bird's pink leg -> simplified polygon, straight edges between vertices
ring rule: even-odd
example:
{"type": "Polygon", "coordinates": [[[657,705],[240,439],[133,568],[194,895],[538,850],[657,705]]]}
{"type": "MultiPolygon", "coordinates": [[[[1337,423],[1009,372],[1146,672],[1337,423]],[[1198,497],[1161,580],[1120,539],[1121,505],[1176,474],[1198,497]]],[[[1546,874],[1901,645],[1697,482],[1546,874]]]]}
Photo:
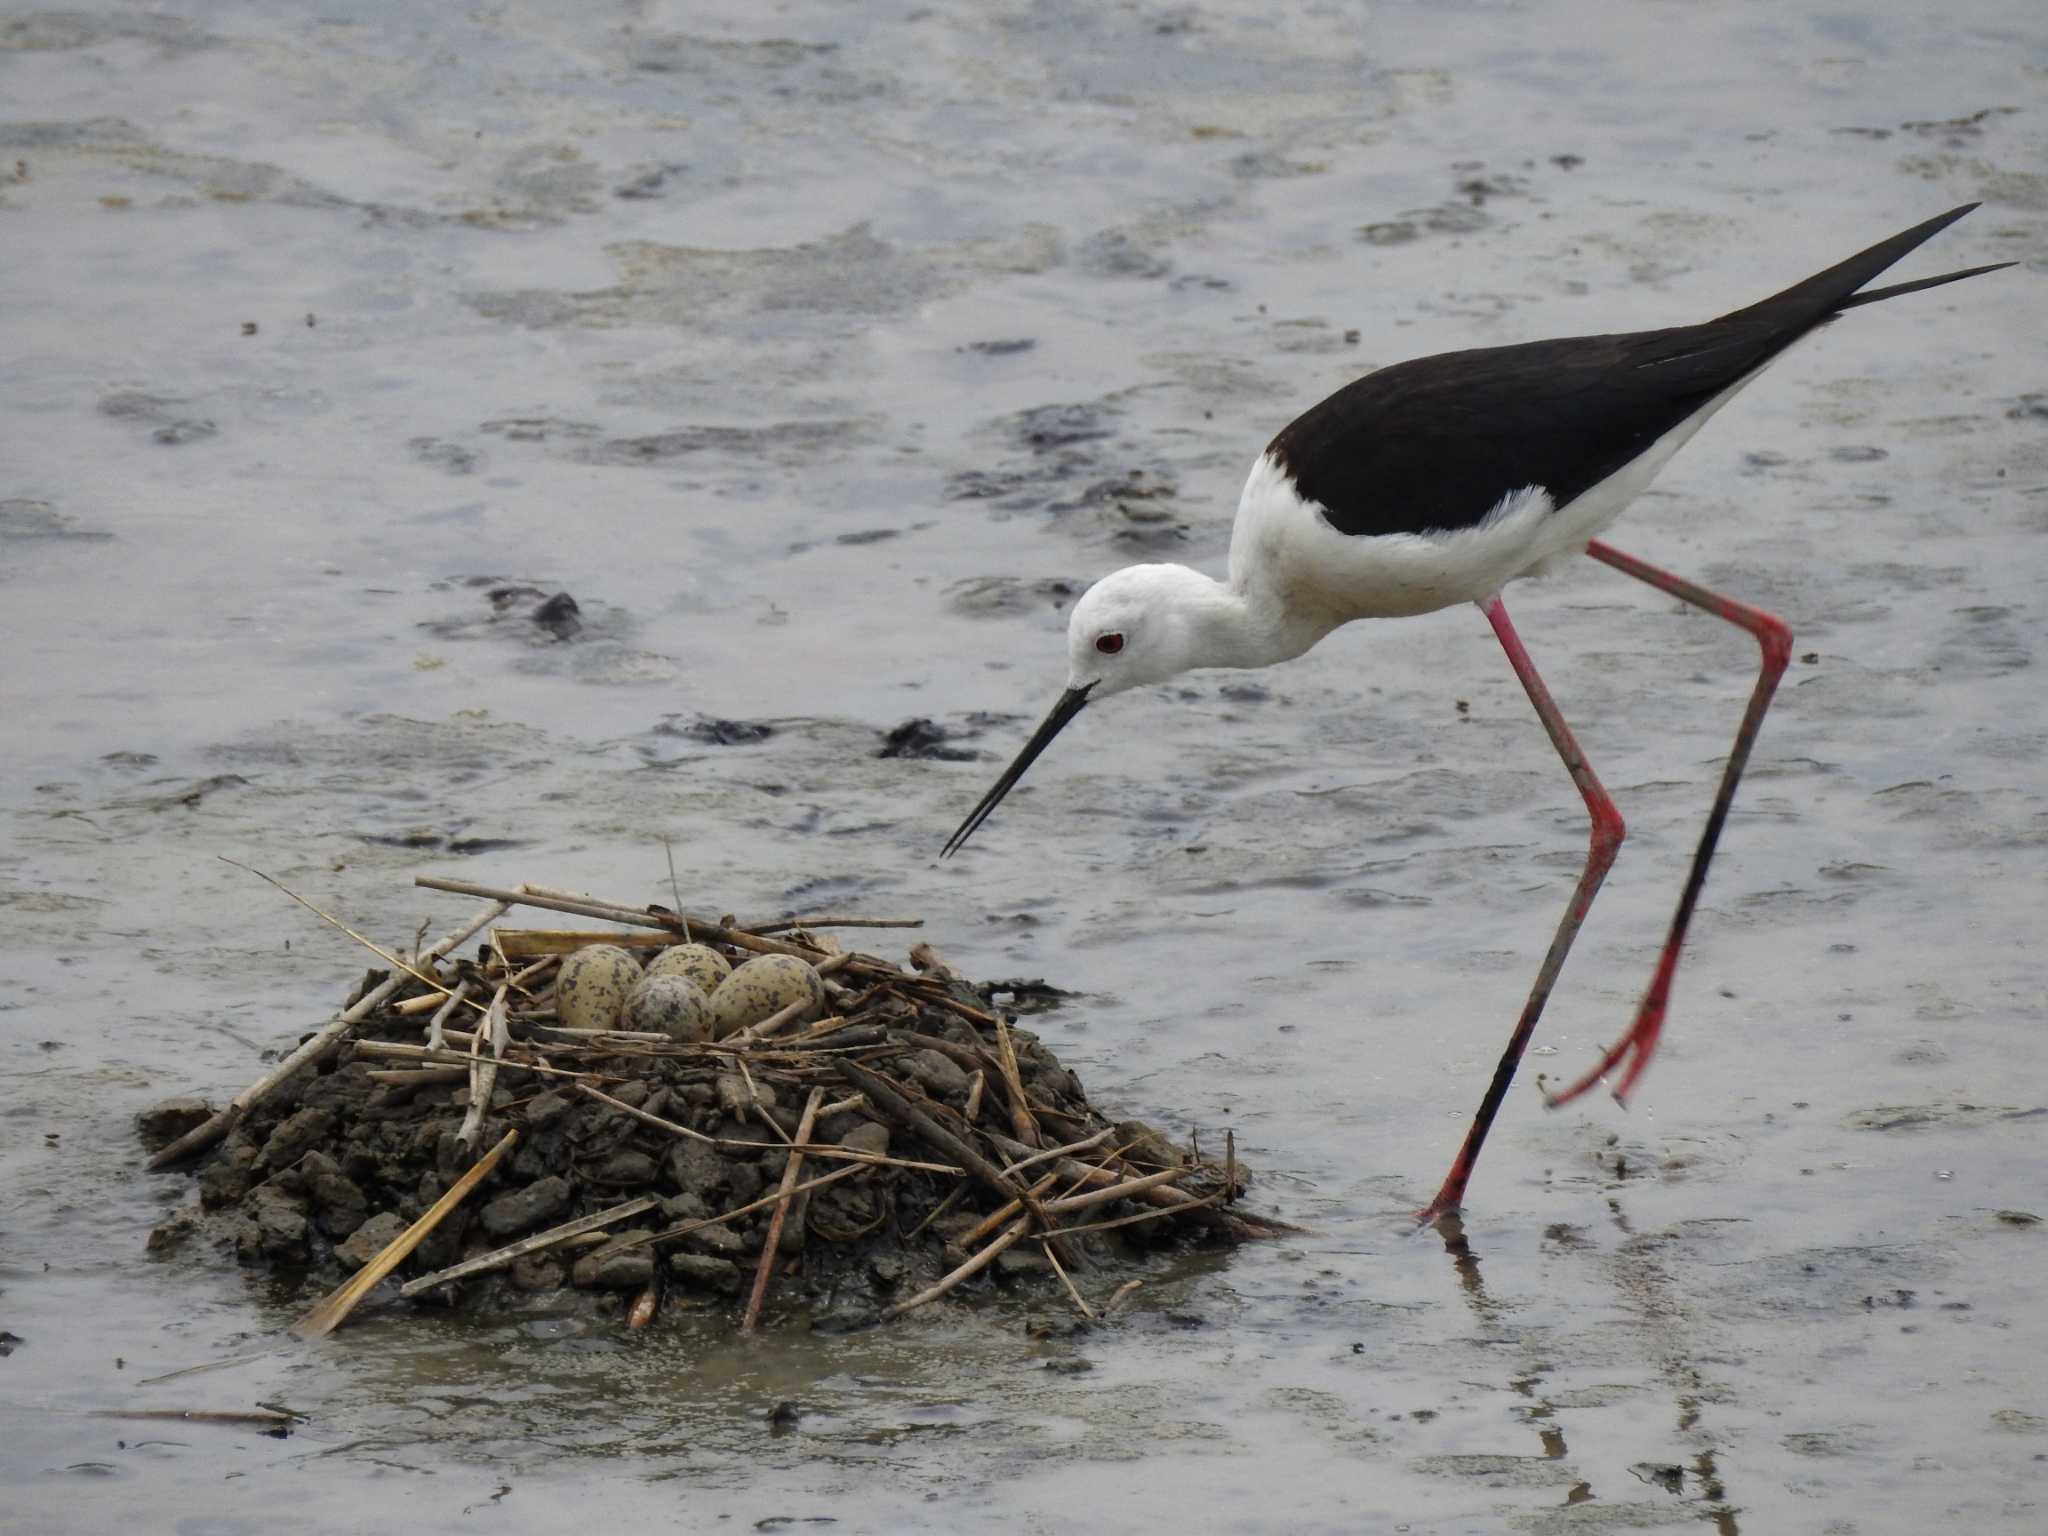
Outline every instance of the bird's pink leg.
{"type": "Polygon", "coordinates": [[[1591,769],[1518,636],[1498,595],[1480,604],[1555,747],[1584,800],[1592,820],[1589,851],[1579,881],[1536,978],[1521,1015],[1460,1150],[1438,1194],[1417,1220],[1429,1224],[1459,1209],[1478,1155],[1572,944],[1625,836],[1625,826],[1619,811],[1591,769]]]}
{"type": "Polygon", "coordinates": [[[1736,737],[1655,972],[1631,1029],[1577,1082],[1547,1100],[1554,1108],[1583,1094],[1624,1061],[1628,1064],[1614,1095],[1622,1103],[1649,1064],[1658,1043],[1680,950],[1739,780],[1772,697],[1791,655],[1792,632],[1781,619],[1697,586],[1595,541],[1586,546],[1589,556],[1750,631],[1758,640],[1762,653],[1761,671],[1736,737]]]}

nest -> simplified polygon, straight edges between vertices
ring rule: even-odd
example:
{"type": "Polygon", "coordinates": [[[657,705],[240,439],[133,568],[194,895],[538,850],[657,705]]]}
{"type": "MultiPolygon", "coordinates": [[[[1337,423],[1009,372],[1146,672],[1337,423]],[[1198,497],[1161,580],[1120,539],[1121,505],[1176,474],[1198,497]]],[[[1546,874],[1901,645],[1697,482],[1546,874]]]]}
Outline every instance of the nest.
{"type": "Polygon", "coordinates": [[[1163,1246],[1240,1241],[1288,1230],[1233,1205],[1248,1182],[1227,1135],[1221,1160],[1178,1145],[1139,1121],[1112,1122],[1038,1038],[1007,1015],[1058,1000],[1041,982],[970,984],[921,943],[903,965],[842,947],[826,930],[919,926],[900,919],[814,918],[744,926],[525,886],[506,890],[422,877],[418,884],[488,898],[492,905],[461,929],[370,974],[337,1016],[224,1109],[176,1099],[143,1114],[143,1135],[163,1143],[150,1166],[186,1163],[199,1179],[199,1200],[152,1233],[153,1251],[207,1233],[246,1262],[345,1281],[297,1325],[302,1334],[326,1333],[390,1276],[400,1296],[430,1306],[498,1309],[566,1291],[646,1325],[664,1308],[724,1308],[749,1332],[769,1305],[839,1327],[887,1321],[949,1294],[978,1295],[992,1282],[1045,1286],[1093,1318],[1140,1285],[1127,1271],[1163,1246]],[[711,945],[734,960],[772,953],[798,956],[825,982],[826,1016],[802,1023],[794,1007],[717,1041],[560,1026],[551,979],[566,954],[596,942],[646,954],[683,941],[711,945]],[[491,926],[518,904],[608,920],[611,930],[541,930],[491,926]],[[474,958],[447,958],[482,932],[474,958]]]}

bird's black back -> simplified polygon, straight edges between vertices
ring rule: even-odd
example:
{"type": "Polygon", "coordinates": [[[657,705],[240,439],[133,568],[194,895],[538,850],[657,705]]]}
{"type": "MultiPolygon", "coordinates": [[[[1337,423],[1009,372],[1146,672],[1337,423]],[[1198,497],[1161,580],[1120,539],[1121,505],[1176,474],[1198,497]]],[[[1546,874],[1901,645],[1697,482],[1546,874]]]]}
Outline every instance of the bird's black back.
{"type": "Polygon", "coordinates": [[[1321,505],[1336,530],[1354,536],[1447,531],[1477,524],[1510,493],[1540,484],[1560,508],[1615,472],[1730,386],[1848,307],[1992,269],[1980,268],[1861,295],[1855,291],[1967,211],[1974,203],[1907,230],[1772,297],[1702,324],[1654,331],[1580,337],[1454,352],[1392,365],[1346,386],[1287,425],[1268,448],[1303,498],[1321,505]]]}

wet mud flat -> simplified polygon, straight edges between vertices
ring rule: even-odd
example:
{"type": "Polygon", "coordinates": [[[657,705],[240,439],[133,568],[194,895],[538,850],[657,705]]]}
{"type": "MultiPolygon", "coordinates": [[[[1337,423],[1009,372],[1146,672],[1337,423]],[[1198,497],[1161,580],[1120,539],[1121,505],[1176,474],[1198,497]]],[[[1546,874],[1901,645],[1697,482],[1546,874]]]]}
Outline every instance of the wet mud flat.
{"type": "Polygon", "coordinates": [[[159,1102],[137,1117],[155,1167],[187,1167],[197,1195],[151,1229],[150,1253],[204,1246],[307,1290],[352,1280],[318,1309],[328,1332],[388,1274],[405,1300],[490,1318],[571,1309],[647,1326],[666,1308],[733,1312],[745,1331],[798,1311],[829,1332],[888,1321],[938,1299],[1032,1286],[1088,1319],[1125,1301],[1159,1251],[1276,1235],[1288,1228],[1231,1206],[1248,1182],[1229,1139],[1209,1161],[1138,1121],[1111,1122],[1037,1035],[1012,1025],[1001,1002],[1057,1006],[1061,993],[1039,981],[970,984],[921,942],[906,967],[844,947],[824,930],[863,920],[779,923],[772,934],[525,886],[502,891],[444,882],[497,900],[466,928],[363,979],[337,1015],[222,1111],[193,1096],[159,1102]],[[636,925],[607,931],[488,928],[473,958],[442,958],[519,900],[636,925]]]}

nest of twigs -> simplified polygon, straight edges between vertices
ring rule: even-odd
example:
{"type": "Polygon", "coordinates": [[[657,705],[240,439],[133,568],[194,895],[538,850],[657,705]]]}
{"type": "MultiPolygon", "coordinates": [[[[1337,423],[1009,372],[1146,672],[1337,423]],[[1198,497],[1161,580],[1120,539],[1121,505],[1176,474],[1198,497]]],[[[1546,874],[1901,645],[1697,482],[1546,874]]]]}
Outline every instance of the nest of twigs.
{"type": "Polygon", "coordinates": [[[390,1276],[400,1296],[430,1306],[500,1307],[577,1294],[645,1326],[665,1308],[724,1308],[750,1331],[770,1308],[842,1325],[887,1321],[949,1294],[979,1295],[993,1285],[1040,1285],[1092,1318],[1136,1288],[1129,1269],[1162,1246],[1263,1237],[1286,1229],[1234,1206],[1247,1181],[1228,1135],[1208,1159],[1135,1121],[1112,1122],[1088,1100],[1077,1077],[1004,1012],[1058,995],[1036,983],[971,984],[920,943],[906,966],[842,947],[831,930],[917,926],[901,919],[813,918],[744,926],[526,886],[505,890],[424,878],[419,884],[489,898],[491,907],[437,944],[387,958],[338,1015],[224,1109],[176,1099],[141,1117],[158,1168],[190,1159],[201,1199],[152,1233],[153,1250],[205,1233],[249,1263],[349,1278],[297,1325],[306,1334],[326,1333],[390,1276]],[[770,952],[799,956],[825,981],[826,1015],[802,1024],[781,1013],[721,1040],[678,1041],[658,1034],[563,1029],[552,1004],[552,976],[567,953],[596,942],[647,954],[682,942],[709,944],[737,961],[770,952]],[[492,926],[519,904],[610,921],[610,930],[546,930],[492,926]],[[447,958],[481,932],[474,958],[447,958]]]}

